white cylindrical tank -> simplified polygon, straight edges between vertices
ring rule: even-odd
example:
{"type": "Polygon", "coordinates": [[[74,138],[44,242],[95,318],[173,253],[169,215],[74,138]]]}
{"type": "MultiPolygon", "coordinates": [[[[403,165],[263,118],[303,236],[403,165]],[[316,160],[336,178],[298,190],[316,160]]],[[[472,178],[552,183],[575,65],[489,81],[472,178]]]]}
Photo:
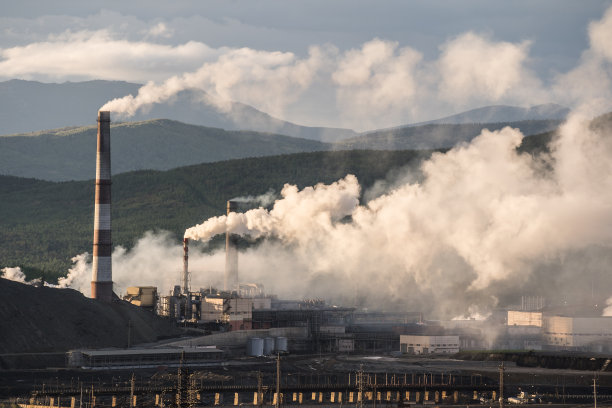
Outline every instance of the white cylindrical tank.
{"type": "Polygon", "coordinates": [[[277,352],[281,353],[285,353],[288,352],[288,342],[287,337],[277,337],[276,340],[276,344],[275,348],[277,352]]]}
{"type": "Polygon", "coordinates": [[[264,341],[262,338],[254,337],[253,338],[249,338],[247,342],[247,355],[250,356],[254,356],[258,357],[263,355],[264,353],[264,341]]]}
{"type": "Polygon", "coordinates": [[[264,338],[264,345],[263,354],[266,355],[270,355],[273,353],[275,346],[275,341],[273,337],[268,337],[264,338]]]}

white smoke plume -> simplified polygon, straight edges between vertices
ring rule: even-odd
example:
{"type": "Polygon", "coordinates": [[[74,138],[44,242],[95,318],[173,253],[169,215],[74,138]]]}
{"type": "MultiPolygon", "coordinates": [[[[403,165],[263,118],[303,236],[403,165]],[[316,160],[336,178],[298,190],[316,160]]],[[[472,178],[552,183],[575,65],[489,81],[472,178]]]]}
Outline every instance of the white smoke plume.
{"type": "Polygon", "coordinates": [[[67,276],[59,278],[57,287],[62,288],[72,288],[80,291],[85,294],[87,289],[89,292],[91,285],[91,270],[90,257],[88,253],[83,253],[72,258],[73,265],[69,270],[67,276]]]}
{"type": "Polygon", "coordinates": [[[2,273],[2,278],[22,283],[26,283],[26,277],[24,273],[22,272],[20,267],[6,267],[0,270],[2,273]]]}
{"type": "Polygon", "coordinates": [[[271,236],[277,238],[241,254],[242,275],[287,294],[304,296],[309,293],[340,301],[419,307],[427,305],[443,316],[485,313],[505,296],[529,289],[529,282],[550,279],[549,284],[568,288],[568,283],[578,281],[578,276],[562,271],[571,254],[596,246],[608,248],[612,245],[612,161],[612,136],[591,131],[586,117],[576,114],[561,129],[546,161],[515,151],[524,136],[518,130],[509,128],[494,132],[485,131],[470,144],[462,145],[444,154],[436,154],[423,165],[424,178],[421,182],[404,184],[364,205],[358,205],[359,185],[353,175],[327,186],[320,185],[300,191],[294,186],[286,186],[271,210],[258,209],[214,218],[186,231],[185,237],[205,240],[227,231],[256,237],[271,236]],[[561,261],[558,272],[546,278],[541,263],[561,261]]]}
{"type": "Polygon", "coordinates": [[[257,204],[262,207],[267,207],[274,203],[277,196],[273,190],[269,190],[269,191],[263,194],[256,196],[243,196],[235,197],[229,200],[238,203],[253,204],[257,204]]]}
{"type": "Polygon", "coordinates": [[[327,233],[334,228],[334,223],[344,217],[351,214],[358,204],[360,188],[355,176],[347,175],[346,177],[330,185],[321,184],[298,191],[297,187],[292,185],[285,185],[281,192],[281,199],[276,202],[273,209],[268,211],[260,207],[243,213],[231,213],[227,215],[211,218],[204,223],[188,229],[185,233],[185,238],[196,240],[207,241],[214,236],[227,231],[256,238],[263,236],[276,236],[290,243],[299,243],[327,233]],[[303,228],[303,223],[306,218],[312,223],[309,229],[303,228]]]}
{"type": "MultiPolygon", "coordinates": [[[[404,177],[387,192],[359,205],[361,193],[357,179],[350,175],[330,185],[319,185],[299,190],[296,186],[286,185],[270,210],[260,208],[210,219],[186,231],[185,237],[206,241],[215,235],[228,231],[257,238],[270,237],[240,253],[240,274],[242,282],[260,282],[272,293],[291,298],[320,297],[340,305],[422,311],[433,317],[484,316],[496,305],[513,302],[527,292],[550,297],[550,305],[574,298],[595,288],[600,298],[612,295],[612,283],[607,274],[612,244],[612,149],[612,136],[609,131],[593,130],[585,116],[574,114],[560,130],[548,156],[536,157],[515,151],[524,136],[518,130],[509,128],[494,132],[485,131],[470,143],[436,155],[422,165],[422,178],[404,177]]],[[[113,254],[113,277],[116,293],[123,293],[127,286],[154,285],[164,294],[181,281],[182,247],[169,235],[148,233],[130,250],[116,248],[113,254]]],[[[190,249],[191,288],[220,287],[223,281],[224,251],[203,252],[195,242],[190,249]]],[[[74,259],[76,264],[68,278],[70,285],[89,293],[90,266],[85,255],[74,259]]]]}
{"type": "Polygon", "coordinates": [[[129,116],[134,115],[137,111],[150,108],[152,104],[166,102],[183,90],[196,89],[206,92],[203,96],[205,102],[214,106],[223,112],[229,112],[233,100],[248,103],[256,103],[259,108],[274,115],[282,115],[284,107],[295,100],[311,83],[323,59],[323,50],[319,47],[311,47],[308,58],[302,59],[289,52],[268,52],[245,48],[228,50],[221,55],[216,61],[204,63],[197,71],[171,77],[161,83],[149,82],[141,88],[136,96],[130,95],[110,101],[100,108],[129,116]],[[275,96],[273,97],[261,98],[263,94],[275,96]]]}

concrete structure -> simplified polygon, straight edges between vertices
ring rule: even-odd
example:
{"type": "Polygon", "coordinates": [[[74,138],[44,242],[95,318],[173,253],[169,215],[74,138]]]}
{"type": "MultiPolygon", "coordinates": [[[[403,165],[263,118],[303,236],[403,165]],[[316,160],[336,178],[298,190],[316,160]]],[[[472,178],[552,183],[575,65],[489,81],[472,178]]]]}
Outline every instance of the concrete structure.
{"type": "MultiPolygon", "coordinates": [[[[229,292],[238,290],[238,256],[237,247],[238,235],[226,232],[226,258],[224,280],[224,291],[229,291],[229,292]]],[[[233,201],[227,201],[227,217],[231,213],[237,211],[237,203],[233,201]]]]}
{"type": "Polygon", "coordinates": [[[110,143],[110,111],[98,111],[97,151],[96,162],[96,177],[93,252],[92,267],[91,298],[111,302],[113,297],[112,268],[111,254],[112,250],[111,231],[111,166],[110,143]]]}
{"type": "Polygon", "coordinates": [[[400,351],[404,353],[417,354],[428,354],[451,353],[455,353],[459,352],[459,336],[439,336],[417,335],[400,335],[400,351]]]}
{"type": "Polygon", "coordinates": [[[542,312],[518,311],[507,311],[507,326],[527,326],[542,327],[543,320],[543,316],[542,312]]]}
{"type": "Polygon", "coordinates": [[[544,316],[544,342],[547,347],[555,349],[575,350],[604,351],[612,349],[612,317],[577,317],[555,316],[544,316]]]}
{"type": "Polygon", "coordinates": [[[251,329],[251,325],[253,305],[253,300],[244,298],[228,298],[219,296],[211,297],[207,296],[201,299],[201,309],[200,318],[202,322],[210,322],[214,321],[219,322],[229,323],[231,330],[246,330],[251,329]]]}
{"type": "Polygon", "coordinates": [[[123,299],[137,306],[148,308],[155,308],[157,301],[157,287],[151,286],[138,286],[134,287],[127,287],[127,294],[123,299]]]}
{"type": "Polygon", "coordinates": [[[262,297],[260,298],[252,298],[253,306],[253,310],[270,309],[271,309],[271,303],[272,299],[268,297],[262,297]]]}

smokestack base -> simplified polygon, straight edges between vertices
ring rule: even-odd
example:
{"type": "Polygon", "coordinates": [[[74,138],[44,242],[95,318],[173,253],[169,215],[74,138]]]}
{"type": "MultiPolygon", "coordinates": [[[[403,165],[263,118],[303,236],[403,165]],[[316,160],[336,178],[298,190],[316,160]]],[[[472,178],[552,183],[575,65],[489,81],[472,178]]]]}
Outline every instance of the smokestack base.
{"type": "Polygon", "coordinates": [[[101,282],[91,281],[91,298],[99,300],[108,303],[112,302],[113,294],[113,282],[101,282]]]}

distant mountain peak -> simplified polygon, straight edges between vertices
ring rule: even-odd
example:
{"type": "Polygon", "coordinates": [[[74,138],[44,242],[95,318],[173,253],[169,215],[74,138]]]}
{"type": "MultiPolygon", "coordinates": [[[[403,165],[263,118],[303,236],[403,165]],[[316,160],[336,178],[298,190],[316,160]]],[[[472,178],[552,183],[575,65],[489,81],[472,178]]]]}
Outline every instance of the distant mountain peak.
{"type": "Polygon", "coordinates": [[[528,108],[505,105],[494,105],[477,108],[449,116],[434,120],[412,124],[407,126],[417,126],[427,124],[455,124],[512,122],[531,120],[564,120],[570,112],[570,109],[561,105],[553,103],[547,103],[533,106],[528,108]]]}

